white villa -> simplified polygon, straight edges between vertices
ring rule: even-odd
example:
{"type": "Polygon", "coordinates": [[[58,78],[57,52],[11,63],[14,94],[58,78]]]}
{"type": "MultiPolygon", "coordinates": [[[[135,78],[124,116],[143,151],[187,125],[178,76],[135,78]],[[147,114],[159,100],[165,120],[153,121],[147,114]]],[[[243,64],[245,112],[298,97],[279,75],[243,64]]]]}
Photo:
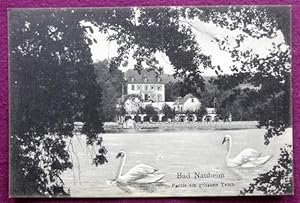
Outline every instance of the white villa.
{"type": "Polygon", "coordinates": [[[127,83],[127,95],[140,95],[143,101],[146,102],[152,101],[153,102],[165,102],[165,85],[159,76],[156,76],[155,72],[141,71],[145,74],[139,74],[134,71],[128,70],[130,71],[127,71],[125,76],[127,83]]]}
{"type": "Polygon", "coordinates": [[[201,107],[201,103],[198,98],[197,98],[191,94],[187,94],[186,96],[182,97],[178,97],[174,103],[173,102],[172,106],[177,112],[180,112],[195,111],[201,107]]]}
{"type": "Polygon", "coordinates": [[[132,70],[128,70],[125,74],[127,92],[126,94],[123,87],[121,102],[126,111],[126,115],[118,120],[121,122],[130,118],[134,121],[138,115],[138,120],[143,121],[148,121],[152,120],[145,114],[138,113],[138,111],[141,107],[144,108],[148,105],[150,105],[159,112],[158,117],[158,121],[164,121],[164,115],[161,111],[165,105],[167,105],[176,112],[176,119],[179,121],[196,121],[197,119],[196,115],[190,113],[186,116],[186,112],[194,112],[201,107],[201,103],[198,98],[191,94],[188,94],[183,97],[178,97],[175,101],[169,102],[165,102],[165,85],[168,81],[168,77],[173,77],[169,75],[164,75],[158,76],[154,71],[144,70],[141,71],[140,74],[136,71],[132,70]]]}

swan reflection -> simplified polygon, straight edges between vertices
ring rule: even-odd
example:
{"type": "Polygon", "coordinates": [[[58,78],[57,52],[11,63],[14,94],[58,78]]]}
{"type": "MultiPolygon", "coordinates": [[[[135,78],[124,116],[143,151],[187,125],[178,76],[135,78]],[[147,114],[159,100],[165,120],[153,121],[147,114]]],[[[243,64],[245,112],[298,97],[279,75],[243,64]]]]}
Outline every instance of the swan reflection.
{"type": "Polygon", "coordinates": [[[113,181],[113,185],[114,185],[123,191],[127,193],[139,193],[143,192],[148,193],[153,193],[159,191],[160,191],[164,188],[169,187],[168,185],[163,182],[149,183],[122,183],[115,180],[113,181]]]}

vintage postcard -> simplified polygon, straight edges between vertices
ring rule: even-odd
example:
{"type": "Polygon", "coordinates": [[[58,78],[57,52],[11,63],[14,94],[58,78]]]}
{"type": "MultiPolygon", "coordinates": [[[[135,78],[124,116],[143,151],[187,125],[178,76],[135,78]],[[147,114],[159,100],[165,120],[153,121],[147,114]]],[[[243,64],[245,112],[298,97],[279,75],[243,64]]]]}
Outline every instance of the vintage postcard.
{"type": "Polygon", "coordinates": [[[291,103],[291,12],[289,6],[222,6],[200,7],[145,7],[109,8],[9,9],[10,142],[10,197],[165,197],[271,195],[293,195],[293,175],[291,103]]]}

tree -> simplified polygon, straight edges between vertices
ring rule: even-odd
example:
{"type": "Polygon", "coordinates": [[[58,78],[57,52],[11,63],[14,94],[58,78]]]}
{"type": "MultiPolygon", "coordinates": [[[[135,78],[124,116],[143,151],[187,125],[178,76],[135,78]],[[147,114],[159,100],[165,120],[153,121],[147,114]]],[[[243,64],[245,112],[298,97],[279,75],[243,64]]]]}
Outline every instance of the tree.
{"type": "Polygon", "coordinates": [[[200,107],[200,108],[195,111],[195,113],[197,117],[198,120],[202,121],[203,115],[204,117],[207,113],[206,108],[202,103],[200,107]]]}
{"type": "Polygon", "coordinates": [[[210,79],[205,81],[205,89],[201,92],[200,99],[201,97],[201,102],[202,106],[209,107],[209,108],[213,108],[214,104],[214,101],[216,97],[218,101],[221,101],[223,95],[221,94],[225,92],[224,91],[220,91],[220,89],[213,83],[214,79],[210,79]]]}
{"type": "Polygon", "coordinates": [[[132,58],[136,60],[135,69],[140,70],[145,68],[149,68],[157,71],[161,71],[157,65],[157,61],[154,56],[156,52],[162,52],[166,54],[175,69],[174,76],[182,79],[182,84],[184,89],[188,89],[193,95],[197,95],[200,89],[204,89],[204,83],[199,66],[203,70],[206,68],[212,67],[210,57],[202,53],[195,39],[195,37],[190,27],[182,24],[181,19],[183,11],[175,8],[138,8],[139,16],[137,20],[136,15],[136,10],[132,8],[127,9],[112,9],[100,14],[94,13],[94,18],[91,22],[103,32],[110,30],[109,40],[115,40],[119,46],[118,51],[118,56],[111,59],[111,67],[116,68],[122,65],[128,64],[130,50],[133,50],[132,58]]]}
{"type": "Polygon", "coordinates": [[[242,84],[246,84],[252,89],[250,90],[249,88],[234,94],[230,97],[235,97],[231,100],[240,99],[244,97],[242,101],[239,101],[240,104],[244,103],[244,105],[254,105],[249,110],[255,113],[259,122],[259,126],[268,128],[265,134],[265,143],[268,144],[271,138],[275,136],[281,135],[284,130],[291,125],[290,110],[290,60],[289,49],[282,49],[279,44],[272,49],[267,57],[262,58],[257,55],[251,55],[245,56],[244,61],[242,61],[242,68],[246,71],[242,73],[235,73],[234,76],[222,76],[216,82],[223,91],[227,91],[229,87],[219,84],[235,84],[235,89],[242,84]],[[227,82],[223,81],[227,80],[227,82]]]}
{"type": "MultiPolygon", "coordinates": [[[[265,140],[265,144],[269,144],[271,138],[275,136],[280,136],[287,128],[291,126],[290,103],[290,75],[291,71],[290,56],[290,40],[289,36],[290,30],[289,26],[290,24],[290,11],[288,7],[279,9],[275,7],[268,8],[260,7],[254,7],[249,10],[242,7],[232,8],[228,9],[224,9],[209,16],[210,20],[230,29],[235,29],[240,26],[245,33],[236,37],[236,47],[232,47],[224,46],[229,39],[217,39],[220,49],[228,51],[234,60],[240,62],[240,67],[234,66],[231,68],[235,75],[219,77],[223,82],[227,80],[227,84],[235,84],[235,86],[242,84],[248,84],[256,88],[256,92],[251,92],[246,99],[250,102],[255,101],[256,104],[254,109],[258,117],[260,127],[266,127],[265,140]],[[265,37],[272,38],[281,33],[282,33],[286,41],[274,45],[266,56],[260,56],[251,50],[242,50],[241,44],[245,38],[250,36],[257,38],[265,37]],[[239,11],[237,16],[235,11],[239,11]],[[256,95],[255,97],[249,95],[256,95]]],[[[291,147],[286,147],[282,149],[278,163],[268,172],[254,179],[254,183],[250,184],[249,188],[242,190],[241,194],[253,193],[255,191],[260,191],[266,194],[272,194],[277,195],[292,191],[292,180],[291,147]]]]}
{"type": "MultiPolygon", "coordinates": [[[[240,82],[247,83],[260,88],[262,116],[260,118],[260,126],[267,126],[266,142],[275,135],[280,135],[283,130],[290,125],[289,112],[289,99],[290,51],[288,46],[289,42],[289,32],[288,9],[282,9],[280,13],[276,7],[229,7],[203,8],[140,8],[137,15],[137,10],[132,8],[124,9],[108,9],[103,11],[88,9],[77,11],[68,10],[68,17],[62,21],[54,13],[54,17],[50,15],[43,18],[44,22],[53,21],[64,25],[57,31],[55,26],[49,26],[46,32],[38,32],[37,38],[53,33],[49,39],[52,43],[47,44],[47,50],[55,50],[46,56],[56,59],[56,64],[65,59],[64,52],[71,53],[67,46],[58,46],[61,39],[66,40],[66,44],[74,44],[73,38],[83,43],[78,44],[84,51],[79,54],[72,54],[68,56],[74,64],[78,58],[90,58],[87,44],[92,44],[93,40],[87,37],[83,30],[92,28],[88,27],[84,29],[78,22],[90,22],[104,32],[111,31],[108,40],[115,40],[119,46],[117,56],[112,58],[109,65],[112,70],[128,63],[129,55],[133,49],[132,57],[136,60],[135,69],[140,70],[148,67],[155,70],[160,71],[154,56],[156,52],[162,52],[167,55],[175,70],[174,76],[182,79],[182,91],[189,90],[194,96],[200,96],[205,86],[205,81],[202,75],[204,69],[211,68],[217,73],[223,71],[218,67],[214,67],[209,57],[200,49],[190,24],[184,22],[184,18],[191,19],[197,18],[206,22],[212,22],[219,26],[231,29],[241,29],[243,33],[235,37],[236,46],[225,46],[228,39],[212,37],[221,49],[228,51],[232,56],[234,60],[238,60],[243,65],[239,67],[233,66],[231,70],[236,72],[239,79],[244,72],[250,75],[240,82]],[[286,40],[286,44],[276,45],[266,58],[253,54],[250,49],[245,51],[239,48],[244,39],[249,36],[257,38],[266,37],[272,38],[281,30],[286,40]],[[67,38],[64,33],[62,38],[60,30],[65,28],[65,24],[72,27],[67,38]],[[74,36],[74,31],[79,30],[78,34],[74,36]],[[267,106],[271,108],[263,108],[267,106]]],[[[36,53],[40,58],[40,51],[44,55],[45,48],[38,46],[39,42],[29,40],[22,44],[23,49],[29,49],[31,53],[36,53]],[[31,47],[39,47],[34,49],[31,47]]],[[[34,37],[36,29],[32,32],[31,25],[20,19],[24,26],[22,31],[34,37]]],[[[31,21],[40,20],[40,17],[34,17],[31,21]]],[[[91,62],[81,64],[83,68],[91,62]]],[[[20,41],[16,38],[11,43],[20,41]]],[[[24,57],[22,63],[27,64],[24,57]]],[[[48,60],[45,64],[51,65],[48,60]]],[[[37,13],[43,17],[43,13],[37,13]]],[[[19,51],[19,55],[25,54],[19,51]]],[[[37,27],[41,26],[36,22],[37,27]]],[[[89,97],[91,102],[93,97],[89,97]]],[[[83,115],[79,113],[79,117],[83,115]]]]}
{"type": "Polygon", "coordinates": [[[257,103],[257,95],[258,97],[256,90],[251,89],[247,88],[243,89],[238,88],[234,88],[234,89],[225,91],[229,93],[227,96],[223,95],[224,96],[219,99],[221,100],[220,105],[218,109],[218,114],[220,114],[223,119],[227,119],[231,115],[233,119],[233,120],[240,121],[257,121],[259,118],[259,113],[256,109],[257,103]]]}
{"type": "Polygon", "coordinates": [[[13,196],[57,196],[68,195],[64,188],[64,184],[60,177],[63,171],[73,166],[68,150],[72,144],[72,140],[75,120],[85,122],[81,132],[87,135],[87,144],[96,143],[99,147],[99,152],[93,161],[98,165],[107,162],[105,157],[106,151],[102,144],[102,139],[98,134],[104,131],[101,119],[101,87],[97,86],[89,45],[89,40],[86,36],[86,28],[81,25],[82,15],[74,11],[56,9],[58,10],[11,10],[9,14],[10,22],[10,63],[11,123],[10,146],[11,153],[10,160],[10,191],[13,196]]]}
{"type": "Polygon", "coordinates": [[[175,118],[175,114],[176,116],[175,111],[174,109],[170,109],[172,108],[166,104],[165,104],[162,109],[162,112],[167,119],[171,119],[175,118]]]}
{"type": "Polygon", "coordinates": [[[103,121],[114,121],[116,114],[115,115],[116,109],[116,105],[119,98],[121,98],[122,94],[122,89],[125,84],[125,82],[123,74],[119,69],[112,69],[114,70],[109,69],[109,65],[107,60],[94,64],[95,70],[97,76],[97,80],[98,84],[102,87],[102,103],[103,121]]]}
{"type": "MultiPolygon", "coordinates": [[[[227,37],[220,39],[215,39],[221,49],[229,52],[234,60],[239,62],[240,66],[232,66],[233,76],[226,76],[220,77],[223,83],[227,78],[228,82],[224,84],[233,84],[237,86],[241,84],[249,84],[257,88],[258,95],[261,99],[262,107],[259,114],[259,123],[261,127],[266,127],[267,131],[265,135],[265,142],[269,144],[269,139],[282,133],[290,124],[290,113],[289,109],[290,103],[290,71],[291,73],[289,38],[289,28],[290,22],[289,15],[290,11],[288,7],[253,7],[249,8],[243,7],[232,7],[228,8],[218,8],[206,11],[207,15],[198,17],[207,21],[211,21],[223,27],[229,28],[230,30],[241,28],[243,32],[234,39],[236,43],[235,46],[226,46],[228,39],[227,37]],[[268,56],[262,57],[250,50],[242,50],[241,45],[247,37],[260,38],[264,37],[273,38],[279,34],[283,34],[285,41],[274,45],[273,49],[269,51],[268,56]],[[268,106],[274,108],[263,108],[268,106]]],[[[193,12],[200,13],[197,9],[193,12]]]]}
{"type": "Polygon", "coordinates": [[[170,82],[166,84],[165,85],[165,99],[167,102],[171,101],[175,101],[178,97],[182,96],[186,96],[184,95],[179,94],[181,93],[182,84],[178,81],[176,82],[170,82]]]}
{"type": "Polygon", "coordinates": [[[125,105],[124,107],[126,112],[129,113],[136,113],[140,111],[138,110],[141,110],[142,105],[143,107],[142,99],[140,95],[130,94],[132,95],[126,95],[124,99],[124,103],[125,105]]]}
{"type": "Polygon", "coordinates": [[[150,119],[156,117],[157,117],[158,113],[154,108],[153,106],[149,104],[150,105],[146,105],[145,108],[145,113],[150,119]]]}

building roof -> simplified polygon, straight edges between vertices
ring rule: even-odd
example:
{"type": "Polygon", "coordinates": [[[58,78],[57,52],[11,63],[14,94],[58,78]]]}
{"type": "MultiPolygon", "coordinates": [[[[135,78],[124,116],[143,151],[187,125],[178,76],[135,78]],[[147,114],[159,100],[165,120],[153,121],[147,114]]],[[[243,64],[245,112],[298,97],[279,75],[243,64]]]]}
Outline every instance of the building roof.
{"type": "Polygon", "coordinates": [[[188,94],[183,97],[179,97],[175,100],[174,105],[182,105],[190,98],[196,98],[196,99],[198,98],[194,96],[190,93],[188,94]]]}
{"type": "Polygon", "coordinates": [[[179,80],[180,79],[175,79],[172,75],[164,74],[158,75],[154,70],[146,69],[143,70],[139,72],[135,70],[131,69],[129,69],[124,73],[125,79],[126,80],[128,84],[165,84],[169,82],[175,82],[179,80]]]}

